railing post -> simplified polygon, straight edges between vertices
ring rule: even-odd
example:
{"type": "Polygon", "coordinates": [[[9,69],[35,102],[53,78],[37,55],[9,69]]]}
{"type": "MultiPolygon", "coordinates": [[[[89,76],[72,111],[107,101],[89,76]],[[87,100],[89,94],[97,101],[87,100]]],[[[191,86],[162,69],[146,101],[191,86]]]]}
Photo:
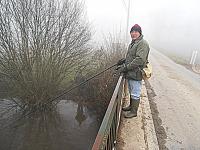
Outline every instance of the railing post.
{"type": "Polygon", "coordinates": [[[112,150],[115,148],[116,144],[117,133],[118,131],[121,114],[122,102],[124,90],[124,80],[123,76],[120,76],[118,81],[111,99],[108,107],[101,125],[95,140],[95,142],[92,148],[92,150],[112,150]]]}

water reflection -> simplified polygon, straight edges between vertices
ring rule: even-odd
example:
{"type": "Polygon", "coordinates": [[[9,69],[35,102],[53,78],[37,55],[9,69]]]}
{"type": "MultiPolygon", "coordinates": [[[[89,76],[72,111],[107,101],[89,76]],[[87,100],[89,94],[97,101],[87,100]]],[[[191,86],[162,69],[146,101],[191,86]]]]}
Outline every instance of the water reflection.
{"type": "Polygon", "coordinates": [[[86,120],[86,115],[84,114],[84,110],[82,101],[79,101],[78,104],[76,116],[75,118],[79,124],[80,127],[82,123],[82,122],[86,120]]]}
{"type": "MultiPolygon", "coordinates": [[[[67,149],[74,150],[84,150],[91,149],[92,145],[94,141],[99,127],[99,123],[97,123],[97,117],[86,108],[80,100],[78,104],[72,101],[62,100],[58,105],[56,110],[52,112],[45,113],[35,114],[28,118],[24,119],[19,122],[16,128],[7,128],[4,130],[0,130],[0,150],[69,150],[67,149]]],[[[1,123],[3,124],[2,119],[0,119],[1,123]]],[[[16,117],[16,115],[12,117],[16,117]]]]}

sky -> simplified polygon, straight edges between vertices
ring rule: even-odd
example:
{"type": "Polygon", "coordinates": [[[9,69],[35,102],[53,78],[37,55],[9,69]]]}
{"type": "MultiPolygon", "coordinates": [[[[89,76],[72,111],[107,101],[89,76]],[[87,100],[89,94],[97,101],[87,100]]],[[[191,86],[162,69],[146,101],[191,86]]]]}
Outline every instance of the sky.
{"type": "MultiPolygon", "coordinates": [[[[94,37],[96,40],[100,40],[109,33],[112,33],[119,32],[119,30],[124,30],[126,25],[126,11],[124,7],[123,9],[123,5],[122,1],[118,0],[85,0],[86,2],[86,8],[89,20],[91,24],[92,28],[94,28],[95,32],[94,37]]],[[[123,31],[124,33],[125,35],[125,31],[123,31]]]]}
{"type": "MultiPolygon", "coordinates": [[[[200,56],[200,44],[199,40],[200,30],[200,10],[199,8],[200,4],[200,0],[131,0],[131,6],[129,22],[129,30],[136,22],[142,27],[144,38],[148,40],[151,46],[155,47],[155,48],[164,50],[184,57],[189,58],[193,50],[198,50],[200,56]]],[[[87,15],[92,27],[95,32],[93,37],[96,41],[100,41],[106,36],[110,33],[114,34],[120,31],[122,32],[125,39],[126,30],[127,10],[125,7],[124,2],[125,2],[127,8],[128,0],[85,0],[87,15]]],[[[131,40],[129,37],[129,41],[131,40]]]]}

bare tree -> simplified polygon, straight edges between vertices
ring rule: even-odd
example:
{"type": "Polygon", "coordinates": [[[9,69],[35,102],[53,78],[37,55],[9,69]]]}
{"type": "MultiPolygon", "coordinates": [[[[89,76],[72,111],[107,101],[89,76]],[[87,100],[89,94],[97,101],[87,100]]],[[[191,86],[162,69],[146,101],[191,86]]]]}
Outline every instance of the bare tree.
{"type": "MultiPolygon", "coordinates": [[[[120,73],[115,70],[115,68],[112,69],[108,70],[102,74],[95,78],[91,80],[86,84],[85,83],[84,88],[80,88],[80,92],[74,91],[73,91],[74,96],[75,95],[79,94],[80,97],[76,97],[77,100],[80,100],[83,96],[86,103],[89,103],[88,107],[95,107],[95,111],[100,119],[102,119],[109,103],[120,74],[120,73]]],[[[121,40],[121,36],[122,37],[120,33],[116,34],[109,34],[109,35],[105,37],[103,42],[99,47],[94,49],[92,54],[89,59],[89,62],[87,66],[82,66],[84,67],[83,72],[82,72],[85,78],[88,78],[101,71],[117,63],[119,59],[125,57],[127,47],[126,46],[125,41],[121,40]]]]}
{"type": "Polygon", "coordinates": [[[89,48],[87,43],[90,39],[91,35],[88,24],[84,19],[84,14],[83,3],[78,0],[65,0],[63,3],[55,0],[0,0],[0,73],[4,80],[8,84],[9,95],[17,99],[19,105],[24,108],[33,109],[43,109],[45,103],[57,93],[63,81],[77,65],[81,63],[88,52],[89,48]]]}

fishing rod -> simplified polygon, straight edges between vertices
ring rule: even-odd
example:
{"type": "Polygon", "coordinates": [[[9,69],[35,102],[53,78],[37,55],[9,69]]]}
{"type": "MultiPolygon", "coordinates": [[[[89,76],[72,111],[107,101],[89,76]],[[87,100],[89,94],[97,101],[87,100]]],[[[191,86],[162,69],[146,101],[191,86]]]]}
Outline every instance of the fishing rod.
{"type": "MultiPolygon", "coordinates": [[[[71,88],[67,90],[65,90],[60,94],[52,99],[50,99],[52,98],[48,99],[46,103],[43,104],[45,105],[49,105],[47,104],[51,103],[64,95],[68,94],[68,93],[86,83],[96,77],[111,69],[116,66],[118,66],[118,64],[115,64],[111,66],[98,73],[82,82],[77,85],[75,85],[71,88]]],[[[33,109],[33,110],[19,118],[13,122],[2,128],[0,130],[2,130],[8,127],[16,122],[17,122],[26,117],[30,115],[36,111],[36,109],[33,109]]]]}
{"type": "Polygon", "coordinates": [[[51,103],[57,99],[61,97],[66,94],[67,94],[73,90],[81,86],[82,85],[83,85],[94,78],[111,69],[116,66],[118,65],[116,64],[113,65],[107,68],[93,76],[80,83],[77,85],[76,85],[69,89],[65,91],[56,97],[54,98],[50,101],[45,104],[51,103]]]}

